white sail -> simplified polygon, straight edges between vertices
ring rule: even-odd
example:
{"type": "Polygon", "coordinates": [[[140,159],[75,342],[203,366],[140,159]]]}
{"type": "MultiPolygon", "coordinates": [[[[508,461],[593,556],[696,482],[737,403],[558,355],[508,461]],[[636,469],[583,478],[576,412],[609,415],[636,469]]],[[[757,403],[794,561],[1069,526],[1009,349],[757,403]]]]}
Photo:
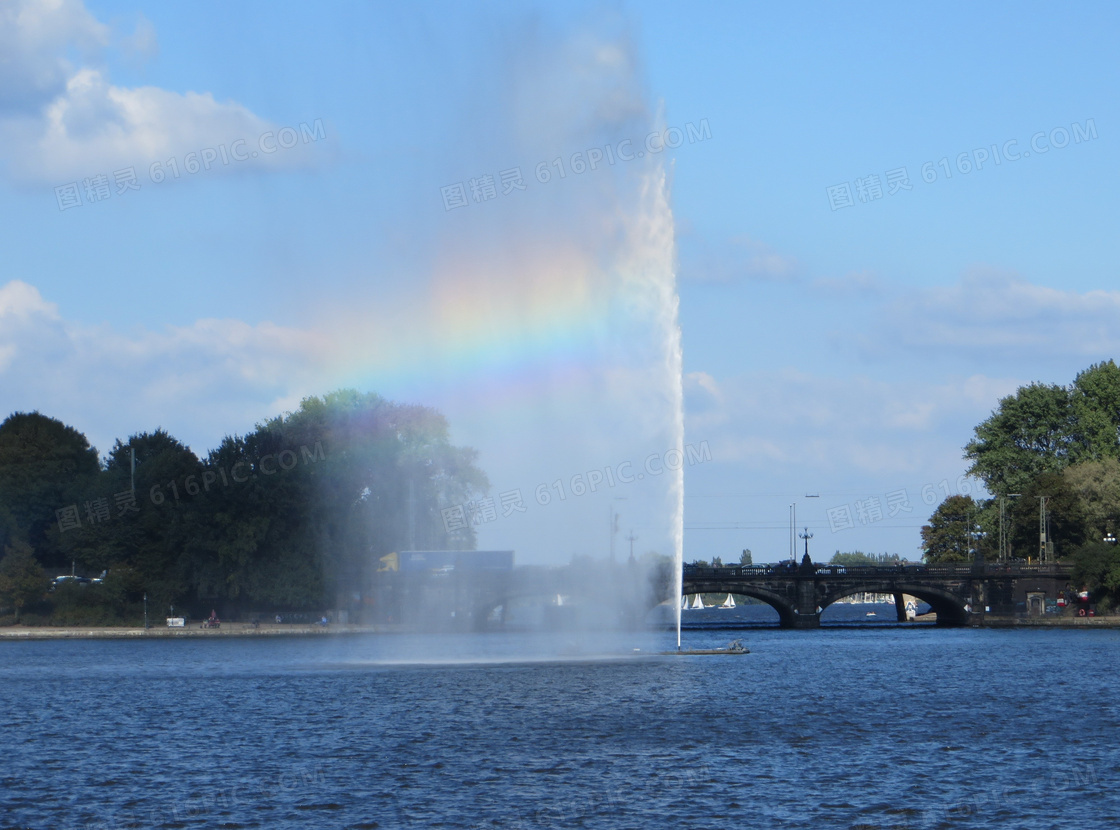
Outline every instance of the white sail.
{"type": "Polygon", "coordinates": [[[698,593],[694,595],[694,601],[692,606],[692,610],[701,610],[705,608],[701,595],[698,593]]]}
{"type": "Polygon", "coordinates": [[[687,596],[681,596],[681,610],[689,610],[689,605],[687,596]]]}
{"type": "Polygon", "coordinates": [[[720,607],[725,608],[735,608],[735,602],[731,594],[729,592],[724,602],[720,607]]]}

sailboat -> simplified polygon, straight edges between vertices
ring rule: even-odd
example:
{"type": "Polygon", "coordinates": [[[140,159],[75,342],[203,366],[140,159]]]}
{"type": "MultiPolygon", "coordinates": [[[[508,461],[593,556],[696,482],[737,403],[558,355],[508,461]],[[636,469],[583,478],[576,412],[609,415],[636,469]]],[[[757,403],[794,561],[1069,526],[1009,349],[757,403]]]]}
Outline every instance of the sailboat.
{"type": "Polygon", "coordinates": [[[689,610],[689,604],[687,596],[682,596],[681,601],[681,610],[689,610]]]}
{"type": "Polygon", "coordinates": [[[701,595],[698,593],[694,595],[694,600],[690,610],[703,610],[705,607],[701,595]]]}
{"type": "Polygon", "coordinates": [[[719,607],[722,608],[734,608],[736,605],[732,596],[729,592],[725,600],[719,607]]]}

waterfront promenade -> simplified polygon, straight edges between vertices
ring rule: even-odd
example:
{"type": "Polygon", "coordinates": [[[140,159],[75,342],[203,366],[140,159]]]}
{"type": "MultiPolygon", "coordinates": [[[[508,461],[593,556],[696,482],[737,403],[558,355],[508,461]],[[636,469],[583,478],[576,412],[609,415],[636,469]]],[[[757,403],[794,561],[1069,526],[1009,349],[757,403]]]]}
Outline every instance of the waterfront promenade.
{"type": "Polygon", "coordinates": [[[160,638],[223,637],[330,636],[379,633],[396,633],[399,629],[393,626],[380,626],[297,624],[261,624],[257,627],[247,623],[224,623],[218,628],[203,628],[197,623],[190,626],[174,628],[164,626],[145,628],[141,626],[134,627],[86,626],[61,627],[43,626],[23,626],[19,625],[0,628],[0,639],[137,639],[160,638]]]}

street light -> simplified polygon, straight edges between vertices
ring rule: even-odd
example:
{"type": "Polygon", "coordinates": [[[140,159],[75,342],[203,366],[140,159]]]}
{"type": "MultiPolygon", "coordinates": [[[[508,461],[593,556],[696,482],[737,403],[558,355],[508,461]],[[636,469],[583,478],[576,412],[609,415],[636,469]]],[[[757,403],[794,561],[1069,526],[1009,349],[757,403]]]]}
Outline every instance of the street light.
{"type": "MultiPolygon", "coordinates": [[[[790,561],[794,564],[796,564],[796,530],[796,501],[790,505],[790,561]]],[[[820,493],[812,494],[806,493],[804,498],[820,498],[820,493]]]]}
{"type": "Polygon", "coordinates": [[[1113,535],[1111,531],[1108,531],[1103,539],[1104,542],[1110,544],[1117,544],[1117,538],[1113,535]]]}
{"type": "Polygon", "coordinates": [[[808,557],[808,540],[813,537],[813,533],[809,532],[807,527],[805,527],[803,532],[798,536],[805,540],[805,556],[808,557]]]}

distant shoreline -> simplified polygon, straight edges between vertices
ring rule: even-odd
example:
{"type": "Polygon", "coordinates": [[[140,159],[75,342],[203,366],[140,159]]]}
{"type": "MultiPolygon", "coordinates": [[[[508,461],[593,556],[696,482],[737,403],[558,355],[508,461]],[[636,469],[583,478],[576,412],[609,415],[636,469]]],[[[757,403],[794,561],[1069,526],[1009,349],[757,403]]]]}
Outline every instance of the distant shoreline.
{"type": "MultiPolygon", "coordinates": [[[[332,624],[326,627],[316,624],[261,624],[256,627],[246,623],[225,623],[219,628],[202,628],[199,623],[180,628],[123,626],[17,626],[0,627],[0,640],[99,639],[241,638],[294,636],[299,637],[416,633],[410,628],[400,625],[352,625],[332,624]]],[[[984,623],[964,627],[978,628],[1099,629],[1120,629],[1120,616],[1041,618],[996,617],[989,615],[984,623]]],[[[934,622],[937,615],[930,613],[910,622],[934,622]]]]}
{"type": "Polygon", "coordinates": [[[25,626],[19,625],[0,628],[0,640],[83,639],[128,639],[222,637],[248,638],[253,637],[350,635],[380,633],[395,633],[399,630],[397,626],[317,625],[262,624],[256,627],[246,623],[224,623],[220,628],[202,628],[198,623],[183,628],[120,626],[74,626],[70,627],[46,626],[25,626]]]}

